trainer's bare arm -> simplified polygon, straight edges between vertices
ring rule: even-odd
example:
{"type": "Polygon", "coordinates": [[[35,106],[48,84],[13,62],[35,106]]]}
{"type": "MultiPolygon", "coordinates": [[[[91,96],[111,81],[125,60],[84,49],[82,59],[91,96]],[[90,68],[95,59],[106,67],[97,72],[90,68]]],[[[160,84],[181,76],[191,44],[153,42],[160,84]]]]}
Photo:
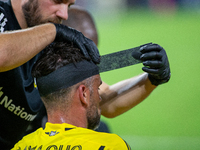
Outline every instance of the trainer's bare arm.
{"type": "Polygon", "coordinates": [[[87,38],[80,32],[74,29],[61,24],[58,24],[48,23],[46,24],[45,24],[26,29],[21,30],[2,33],[0,35],[0,72],[2,72],[10,70],[19,66],[25,63],[32,58],[38,53],[42,50],[53,41],[59,42],[68,41],[72,42],[78,46],[86,58],[90,58],[96,63],[100,63],[100,57],[99,52],[94,42],[91,40],[87,38]]]}
{"type": "Polygon", "coordinates": [[[102,99],[101,106],[102,115],[108,118],[112,118],[117,116],[129,110],[141,102],[149,96],[152,91],[156,88],[156,86],[151,84],[150,80],[148,79],[148,75],[149,74],[145,73],[138,76],[125,80],[122,81],[110,86],[105,83],[103,83],[100,87],[100,95],[102,99]]]}
{"type": "Polygon", "coordinates": [[[146,72],[146,73],[136,77],[125,80],[111,86],[109,86],[105,84],[102,85],[102,90],[100,94],[101,95],[103,100],[101,104],[102,114],[107,117],[111,118],[119,115],[125,112],[138,104],[146,98],[157,86],[168,82],[171,76],[170,67],[168,59],[166,52],[160,45],[156,44],[149,44],[142,47],[141,46],[140,53],[141,51],[141,56],[135,59],[139,59],[144,62],[143,63],[144,67],[142,67],[142,70],[146,72]]]}
{"type": "Polygon", "coordinates": [[[50,23],[46,23],[48,24],[45,24],[26,29],[13,31],[5,32],[0,34],[0,72],[2,72],[10,70],[19,66],[23,64],[32,58],[37,54],[55,39],[56,33],[56,29],[54,25],[50,23]]]}

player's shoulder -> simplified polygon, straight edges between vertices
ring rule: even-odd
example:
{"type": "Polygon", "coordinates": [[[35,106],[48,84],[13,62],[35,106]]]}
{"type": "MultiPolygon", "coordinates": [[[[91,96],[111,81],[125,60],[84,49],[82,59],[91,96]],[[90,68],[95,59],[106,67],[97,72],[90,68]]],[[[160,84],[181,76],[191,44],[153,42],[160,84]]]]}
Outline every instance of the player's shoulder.
{"type": "Polygon", "coordinates": [[[40,128],[35,131],[29,134],[28,134],[21,139],[24,141],[26,141],[26,143],[31,143],[33,140],[34,139],[41,135],[42,131],[43,133],[43,128],[40,128]]]}
{"type": "Polygon", "coordinates": [[[110,147],[115,147],[124,150],[124,149],[129,150],[130,148],[130,147],[126,142],[126,141],[122,139],[119,135],[112,133],[99,132],[87,129],[80,129],[82,128],[78,129],[79,130],[81,130],[81,134],[83,134],[83,137],[88,140],[92,142],[92,143],[96,143],[110,147]]]}
{"type": "Polygon", "coordinates": [[[35,144],[34,141],[34,139],[37,139],[39,134],[41,133],[43,129],[41,128],[40,128],[35,131],[29,134],[24,136],[21,140],[17,142],[11,150],[17,150],[27,147],[27,145],[35,144]]]}

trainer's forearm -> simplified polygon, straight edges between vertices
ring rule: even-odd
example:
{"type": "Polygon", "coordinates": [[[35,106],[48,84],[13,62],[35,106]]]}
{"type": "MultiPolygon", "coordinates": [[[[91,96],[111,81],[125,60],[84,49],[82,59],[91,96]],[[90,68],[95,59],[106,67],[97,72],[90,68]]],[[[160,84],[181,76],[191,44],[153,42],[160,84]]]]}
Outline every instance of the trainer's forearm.
{"type": "Polygon", "coordinates": [[[117,116],[129,110],[141,102],[146,98],[147,98],[152,91],[156,88],[156,86],[152,85],[148,78],[148,74],[145,73],[141,75],[133,78],[132,78],[122,81],[111,86],[107,89],[107,93],[109,93],[110,94],[105,96],[104,92],[100,94],[104,97],[101,98],[103,99],[101,105],[102,115],[106,116],[104,117],[112,118],[117,116]]]}
{"type": "Polygon", "coordinates": [[[19,66],[27,62],[42,50],[48,45],[54,41],[56,33],[56,29],[54,25],[49,23],[47,24],[41,25],[26,29],[13,31],[2,33],[0,35],[0,72],[2,72],[10,70],[19,66]]]}

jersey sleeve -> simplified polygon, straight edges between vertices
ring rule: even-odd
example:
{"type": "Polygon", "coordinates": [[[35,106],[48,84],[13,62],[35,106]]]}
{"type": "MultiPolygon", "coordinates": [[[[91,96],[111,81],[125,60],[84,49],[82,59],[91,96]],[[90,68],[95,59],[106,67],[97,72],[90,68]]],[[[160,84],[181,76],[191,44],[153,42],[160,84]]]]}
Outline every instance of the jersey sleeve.
{"type": "Polygon", "coordinates": [[[111,135],[105,138],[104,136],[104,140],[106,139],[107,144],[105,145],[102,144],[102,148],[101,146],[99,150],[131,150],[131,148],[128,143],[119,136],[116,134],[111,134],[111,135]],[[106,147],[103,147],[104,146],[106,147]]]}
{"type": "Polygon", "coordinates": [[[19,142],[14,145],[14,147],[10,150],[25,150],[25,145],[23,144],[23,140],[20,140],[19,142]]]}
{"type": "Polygon", "coordinates": [[[124,141],[126,145],[127,149],[127,150],[131,150],[131,148],[127,142],[125,141],[124,141]]]}
{"type": "MultiPolygon", "coordinates": [[[[114,146],[113,150],[119,150],[120,149],[120,150],[131,150],[131,148],[127,142],[122,139],[120,141],[118,141],[118,143],[116,143],[116,145],[114,146]]],[[[116,142],[117,142],[117,141],[116,142]]]]}

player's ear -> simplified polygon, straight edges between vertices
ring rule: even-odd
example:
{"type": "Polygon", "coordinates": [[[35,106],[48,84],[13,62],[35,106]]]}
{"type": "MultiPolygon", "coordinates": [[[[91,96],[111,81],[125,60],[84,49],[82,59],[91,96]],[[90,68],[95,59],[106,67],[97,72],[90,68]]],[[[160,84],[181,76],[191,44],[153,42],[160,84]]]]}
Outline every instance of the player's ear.
{"type": "Polygon", "coordinates": [[[82,104],[83,105],[88,106],[89,104],[90,97],[90,93],[89,88],[82,84],[81,84],[78,89],[79,93],[79,97],[82,104]]]}

